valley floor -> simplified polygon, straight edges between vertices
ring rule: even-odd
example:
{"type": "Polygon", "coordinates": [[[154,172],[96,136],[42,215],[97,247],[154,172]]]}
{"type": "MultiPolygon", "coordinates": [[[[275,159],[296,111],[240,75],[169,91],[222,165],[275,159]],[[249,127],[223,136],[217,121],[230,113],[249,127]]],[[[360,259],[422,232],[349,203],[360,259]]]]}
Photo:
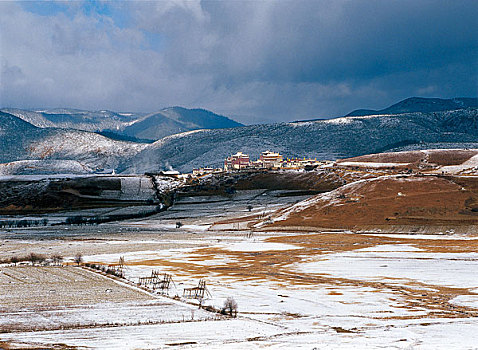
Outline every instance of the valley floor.
{"type": "Polygon", "coordinates": [[[160,348],[257,349],[296,348],[315,349],[478,349],[478,234],[472,232],[432,234],[353,233],[341,230],[325,230],[309,232],[252,232],[239,217],[252,216],[267,218],[272,211],[289,205],[305,197],[279,196],[277,191],[238,191],[234,198],[212,197],[185,197],[167,211],[141,220],[84,227],[64,226],[0,231],[0,258],[33,252],[48,255],[59,252],[71,266],[63,267],[0,266],[0,348],[36,348],[153,349],[160,348]],[[202,305],[221,309],[227,297],[233,297],[238,305],[238,318],[230,318],[198,308],[196,301],[182,298],[184,288],[196,286],[201,278],[205,278],[210,294],[202,305]],[[80,252],[87,263],[114,264],[124,256],[126,280],[115,279],[72,264],[74,255],[80,252]],[[153,270],[172,275],[174,283],[166,297],[136,287],[140,277],[150,276],[153,270]]]}

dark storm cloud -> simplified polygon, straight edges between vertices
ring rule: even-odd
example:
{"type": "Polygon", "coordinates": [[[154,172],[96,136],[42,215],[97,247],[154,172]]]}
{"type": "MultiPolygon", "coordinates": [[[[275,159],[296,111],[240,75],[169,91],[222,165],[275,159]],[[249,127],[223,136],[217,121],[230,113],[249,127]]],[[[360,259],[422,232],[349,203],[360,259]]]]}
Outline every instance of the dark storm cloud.
{"type": "Polygon", "coordinates": [[[357,108],[379,108],[413,95],[447,97],[477,95],[478,6],[475,1],[304,1],[178,1],[103,3],[86,11],[80,2],[73,7],[60,3],[67,10],[39,14],[13,3],[2,3],[0,16],[2,68],[0,104],[20,107],[65,105],[83,108],[104,108],[149,111],[170,105],[199,106],[249,121],[278,120],[291,120],[316,116],[336,116],[357,108]]]}

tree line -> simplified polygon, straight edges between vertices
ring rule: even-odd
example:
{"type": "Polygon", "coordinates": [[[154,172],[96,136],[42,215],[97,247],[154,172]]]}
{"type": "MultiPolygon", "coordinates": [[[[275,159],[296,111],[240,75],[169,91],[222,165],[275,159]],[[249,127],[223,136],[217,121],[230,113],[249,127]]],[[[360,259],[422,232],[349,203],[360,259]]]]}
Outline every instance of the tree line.
{"type": "Polygon", "coordinates": [[[61,254],[55,253],[48,257],[44,255],[32,252],[28,254],[23,256],[15,255],[9,258],[0,259],[0,263],[10,263],[16,266],[19,262],[30,262],[33,266],[38,265],[49,265],[58,266],[62,265],[64,258],[61,254]]]}
{"type": "Polygon", "coordinates": [[[28,219],[14,220],[4,220],[0,221],[0,228],[18,228],[36,226],[47,226],[48,224],[48,219],[44,218],[45,219],[37,220],[28,219]]]}

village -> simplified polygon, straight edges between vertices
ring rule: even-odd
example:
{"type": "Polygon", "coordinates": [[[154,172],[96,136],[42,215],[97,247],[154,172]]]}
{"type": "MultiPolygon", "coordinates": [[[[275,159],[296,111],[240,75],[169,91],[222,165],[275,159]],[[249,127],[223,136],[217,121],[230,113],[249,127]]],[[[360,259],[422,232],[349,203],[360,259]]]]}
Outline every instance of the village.
{"type": "Polygon", "coordinates": [[[327,161],[318,161],[317,159],[303,158],[285,158],[279,153],[268,150],[261,153],[260,157],[253,162],[248,155],[240,151],[228,157],[224,161],[224,168],[203,167],[193,169],[192,176],[201,176],[209,174],[227,172],[234,172],[248,170],[311,170],[319,166],[334,162],[327,161]]]}

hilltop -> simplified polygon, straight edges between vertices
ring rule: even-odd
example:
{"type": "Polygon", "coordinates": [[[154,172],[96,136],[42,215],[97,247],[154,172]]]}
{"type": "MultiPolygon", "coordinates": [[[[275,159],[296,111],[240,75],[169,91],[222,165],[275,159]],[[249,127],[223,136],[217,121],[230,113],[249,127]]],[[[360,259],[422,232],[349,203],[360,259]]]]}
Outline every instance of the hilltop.
{"type": "Polygon", "coordinates": [[[231,119],[211,112],[203,109],[187,109],[180,107],[172,107],[164,109],[159,112],[147,115],[135,121],[123,129],[122,133],[126,135],[149,140],[157,140],[170,135],[198,129],[214,129],[239,127],[243,125],[231,119]]]}
{"type": "Polygon", "coordinates": [[[430,98],[412,97],[401,101],[389,107],[380,110],[358,109],[346,115],[347,116],[360,116],[373,115],[396,114],[419,112],[435,112],[470,108],[474,108],[478,107],[478,98],[465,98],[465,97],[450,99],[430,98]]]}

